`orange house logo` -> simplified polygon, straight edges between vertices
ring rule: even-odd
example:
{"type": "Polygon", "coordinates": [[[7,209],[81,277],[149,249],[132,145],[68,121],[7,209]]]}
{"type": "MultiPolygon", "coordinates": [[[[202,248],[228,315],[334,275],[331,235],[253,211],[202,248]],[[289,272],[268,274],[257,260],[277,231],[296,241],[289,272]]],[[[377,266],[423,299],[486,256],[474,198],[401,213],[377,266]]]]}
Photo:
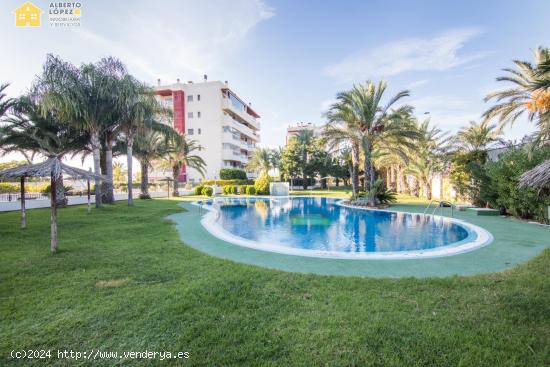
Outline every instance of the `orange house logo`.
{"type": "Polygon", "coordinates": [[[17,27],[39,27],[41,24],[41,14],[42,12],[40,8],[30,2],[26,2],[14,11],[15,15],[15,22],[17,27]]]}

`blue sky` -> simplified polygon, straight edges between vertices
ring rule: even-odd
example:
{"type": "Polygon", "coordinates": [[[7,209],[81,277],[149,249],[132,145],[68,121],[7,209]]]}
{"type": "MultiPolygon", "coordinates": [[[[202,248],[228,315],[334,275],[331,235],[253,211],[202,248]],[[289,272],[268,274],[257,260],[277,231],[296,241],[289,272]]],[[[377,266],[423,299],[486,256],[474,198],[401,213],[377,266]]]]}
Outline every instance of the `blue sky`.
{"type": "MultiPolygon", "coordinates": [[[[420,117],[429,110],[433,122],[443,129],[453,131],[472,120],[477,120],[488,105],[482,101],[486,93],[504,86],[494,81],[504,67],[510,67],[513,59],[532,60],[532,49],[540,45],[550,46],[548,23],[550,0],[516,1],[340,1],[336,2],[251,0],[215,1],[120,1],[82,0],[82,24],[80,28],[52,29],[47,22],[47,13],[42,15],[43,26],[35,29],[16,28],[12,11],[23,2],[8,0],[0,4],[0,31],[2,35],[3,51],[0,60],[0,82],[11,82],[10,94],[22,93],[40,69],[47,53],[52,52],[75,63],[94,61],[105,55],[117,56],[125,62],[132,73],[153,85],[158,77],[168,83],[177,79],[199,81],[205,72],[211,80],[229,80],[230,86],[262,115],[262,144],[270,146],[283,145],[286,126],[300,121],[323,123],[322,114],[337,92],[368,79],[389,81],[389,93],[410,88],[412,96],[404,101],[415,106],[420,117]]],[[[532,124],[520,121],[515,128],[506,130],[506,138],[517,138],[533,130],[532,124]]],[[[49,1],[35,0],[35,4],[47,12],[49,1]]]]}

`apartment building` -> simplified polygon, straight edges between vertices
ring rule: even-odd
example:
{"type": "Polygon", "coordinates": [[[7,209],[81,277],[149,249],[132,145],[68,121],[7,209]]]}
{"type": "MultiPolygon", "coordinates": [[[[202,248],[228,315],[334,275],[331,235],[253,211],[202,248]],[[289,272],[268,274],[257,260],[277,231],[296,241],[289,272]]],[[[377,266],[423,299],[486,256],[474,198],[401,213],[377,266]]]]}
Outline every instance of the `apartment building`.
{"type": "Polygon", "coordinates": [[[300,131],[307,130],[312,131],[314,137],[317,138],[321,136],[323,128],[312,123],[299,122],[294,126],[290,126],[287,128],[286,139],[286,145],[292,137],[297,135],[300,131]]]}
{"type": "MultiPolygon", "coordinates": [[[[201,147],[200,151],[193,152],[202,157],[206,163],[206,172],[204,178],[194,169],[187,167],[183,168],[179,178],[179,182],[199,182],[204,179],[218,179],[221,168],[240,168],[244,169],[260,140],[260,116],[252,109],[251,104],[244,101],[229,87],[228,82],[214,81],[207,81],[206,74],[203,82],[197,83],[192,82],[182,83],[178,79],[175,84],[167,85],[161,85],[160,79],[156,88],[156,93],[162,104],[173,110],[172,125],[176,130],[187,135],[189,139],[195,140],[201,147]]],[[[248,173],[251,178],[253,173],[248,173]]]]}

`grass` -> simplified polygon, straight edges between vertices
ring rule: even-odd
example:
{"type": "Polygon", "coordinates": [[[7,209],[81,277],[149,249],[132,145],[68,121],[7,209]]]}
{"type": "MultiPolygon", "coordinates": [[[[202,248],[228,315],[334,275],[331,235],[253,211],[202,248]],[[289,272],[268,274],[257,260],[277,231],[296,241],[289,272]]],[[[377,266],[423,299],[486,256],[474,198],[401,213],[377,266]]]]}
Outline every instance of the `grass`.
{"type": "Polygon", "coordinates": [[[550,363],[550,249],[527,264],[505,272],[482,276],[435,279],[378,279],[305,275],[269,270],[210,257],[182,244],[175,229],[164,218],[178,209],[174,200],[137,200],[135,207],[129,208],[121,202],[87,214],[84,206],[59,210],[59,254],[49,255],[49,210],[37,209],[28,211],[28,229],[21,231],[18,226],[18,213],[0,213],[0,300],[0,365],[88,365],[93,362],[66,359],[14,360],[9,357],[11,350],[48,349],[123,351],[188,351],[189,360],[97,360],[93,365],[199,365],[210,366],[241,365],[324,366],[542,366],[550,363]]]}

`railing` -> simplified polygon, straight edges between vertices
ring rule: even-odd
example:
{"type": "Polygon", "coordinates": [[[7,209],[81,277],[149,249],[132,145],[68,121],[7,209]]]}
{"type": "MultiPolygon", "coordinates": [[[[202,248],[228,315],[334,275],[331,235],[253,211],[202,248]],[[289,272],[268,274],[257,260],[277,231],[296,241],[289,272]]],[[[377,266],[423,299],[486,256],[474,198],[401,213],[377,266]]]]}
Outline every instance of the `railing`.
{"type": "MultiPolygon", "coordinates": [[[[8,202],[17,201],[21,200],[21,195],[18,193],[3,193],[5,194],[0,194],[0,202],[8,202]]],[[[48,199],[48,196],[45,195],[41,193],[25,193],[25,200],[27,200],[48,199]]]]}
{"type": "Polygon", "coordinates": [[[454,204],[451,204],[453,203],[447,201],[443,201],[431,200],[425,209],[423,213],[425,216],[426,214],[433,203],[437,203],[438,205],[434,207],[434,208],[431,214],[432,216],[435,215],[437,208],[440,208],[440,216],[443,216],[443,209],[447,204],[449,208],[450,206],[451,212],[451,217],[455,216],[454,215],[454,204]]]}

